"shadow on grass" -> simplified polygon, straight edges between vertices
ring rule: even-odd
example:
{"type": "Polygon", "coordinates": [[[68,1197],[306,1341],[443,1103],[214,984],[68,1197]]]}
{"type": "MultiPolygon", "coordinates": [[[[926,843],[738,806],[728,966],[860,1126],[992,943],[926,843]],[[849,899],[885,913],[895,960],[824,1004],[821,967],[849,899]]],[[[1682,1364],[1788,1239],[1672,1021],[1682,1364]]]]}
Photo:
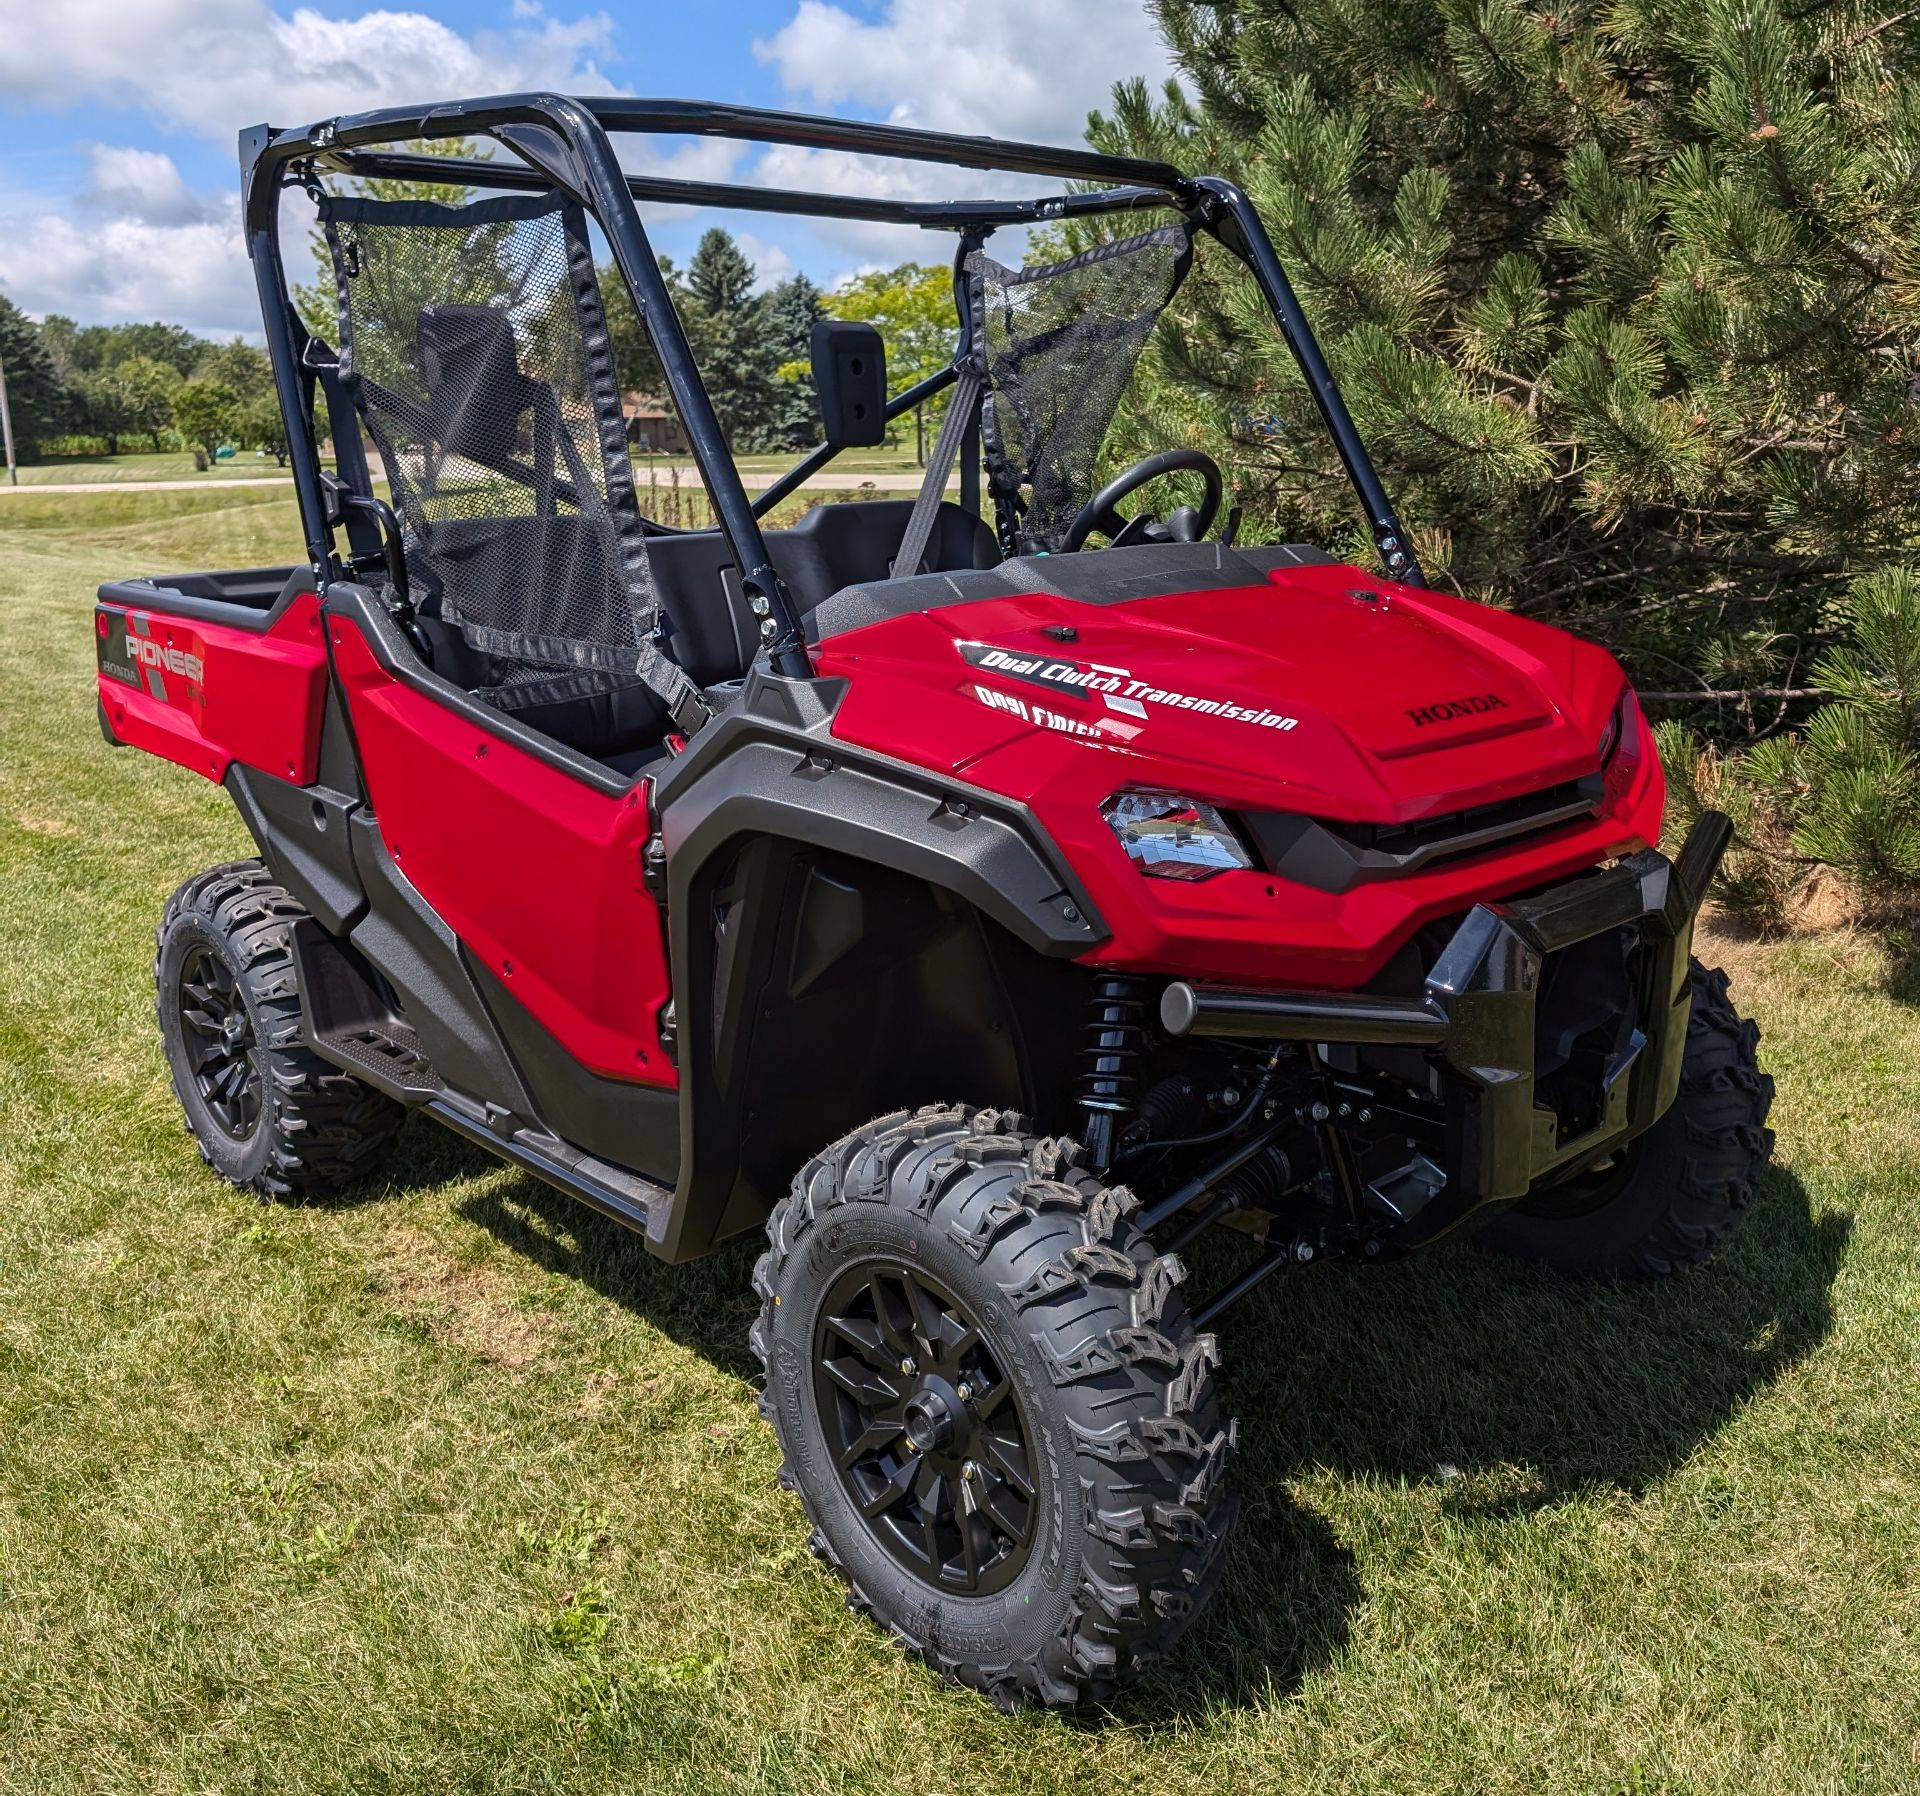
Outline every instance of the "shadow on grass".
{"type": "MultiPolygon", "coordinates": [[[[1364,1594],[1351,1553],[1293,1487],[1316,1473],[1407,1489],[1432,1485],[1441,1513],[1488,1528],[1593,1490],[1642,1492],[1675,1470],[1755,1395],[1815,1348],[1831,1327],[1829,1292],[1852,1228],[1846,1215],[1814,1216],[1801,1181],[1778,1168],[1768,1176],[1753,1214],[1716,1261],[1667,1283],[1632,1286],[1589,1286],[1456,1245],[1385,1269],[1313,1270],[1271,1281],[1230,1316],[1221,1331],[1223,1407],[1240,1418],[1241,1521],[1213,1607],[1169,1664],[1118,1698],[1109,1715],[1136,1726],[1185,1725],[1209,1710],[1282,1698],[1342,1651],[1364,1594]]],[[[758,1233],[684,1268],[661,1265],[630,1232],[531,1180],[513,1180],[465,1200],[460,1213],[544,1269],[580,1279],[736,1377],[755,1374],[744,1340],[756,1305],[749,1286],[758,1233]]],[[[1203,1292],[1221,1269],[1196,1264],[1188,1288],[1203,1292]]]]}
{"type": "Polygon", "coordinates": [[[1218,1600],[1170,1666],[1116,1704],[1115,1713],[1137,1724],[1185,1720],[1210,1707],[1265,1701],[1338,1652],[1362,1595],[1349,1556],[1287,1490],[1291,1481],[1319,1473],[1406,1489],[1431,1485],[1443,1514],[1492,1527],[1597,1489],[1640,1494],[1677,1469],[1742,1407],[1815,1348],[1831,1329],[1830,1293],[1852,1226],[1845,1214],[1814,1215],[1800,1179],[1779,1168],[1768,1175],[1752,1216],[1716,1259],[1688,1274],[1654,1285],[1591,1286],[1457,1245],[1390,1267],[1304,1274],[1272,1281],[1230,1316],[1222,1330],[1224,1406],[1240,1417],[1243,1519],[1218,1600]]]}

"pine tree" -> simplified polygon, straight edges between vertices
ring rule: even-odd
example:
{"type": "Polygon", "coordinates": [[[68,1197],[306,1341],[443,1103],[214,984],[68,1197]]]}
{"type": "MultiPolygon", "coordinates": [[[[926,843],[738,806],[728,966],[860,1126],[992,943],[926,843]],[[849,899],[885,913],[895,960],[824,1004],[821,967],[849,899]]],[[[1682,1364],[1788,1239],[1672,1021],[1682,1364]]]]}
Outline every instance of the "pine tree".
{"type": "Polygon", "coordinates": [[[811,371],[811,341],[813,325],[827,314],[819,287],[805,275],[798,272],[771,290],[765,308],[766,330],[777,382],[762,445],[769,450],[793,450],[818,442],[821,428],[817,394],[811,371]]]}
{"type": "Polygon", "coordinates": [[[62,429],[70,402],[55,365],[34,322],[9,299],[0,294],[0,365],[4,366],[11,422],[17,451],[21,459],[34,459],[44,441],[62,429]]]}
{"type": "Polygon", "coordinates": [[[682,323],[725,438],[736,454],[760,447],[778,407],[775,374],[778,363],[769,329],[765,299],[754,294],[755,269],[729,233],[715,226],[703,234],[685,273],[683,292],[677,296],[682,323]]]}
{"type": "MultiPolygon", "coordinates": [[[[1770,726],[1844,627],[1834,608],[1852,574],[1902,560],[1920,537],[1920,17],[1856,0],[1790,10],[1772,0],[1158,0],[1154,7],[1191,94],[1126,86],[1090,133],[1101,146],[1233,175],[1257,203],[1433,579],[1608,638],[1653,691],[1742,696],[1706,714],[1738,729],[1770,726]]],[[[1119,459],[1182,436],[1220,453],[1254,529],[1368,549],[1310,398],[1249,282],[1227,256],[1209,252],[1158,332],[1112,452],[1119,459]]]]}
{"type": "Polygon", "coordinates": [[[1832,699],[1815,710],[1802,730],[1775,735],[1732,758],[1714,751],[1677,723],[1661,726],[1660,747],[1680,809],[1687,816],[1708,803],[1726,811],[1736,823],[1736,845],[1722,895],[1749,922],[1767,926],[1782,921],[1798,880],[1811,866],[1831,867],[1843,876],[1857,909],[1872,919],[1911,918],[1920,908],[1920,577],[1907,567],[1855,578],[1834,613],[1848,640],[1817,661],[1812,678],[1832,699]]]}

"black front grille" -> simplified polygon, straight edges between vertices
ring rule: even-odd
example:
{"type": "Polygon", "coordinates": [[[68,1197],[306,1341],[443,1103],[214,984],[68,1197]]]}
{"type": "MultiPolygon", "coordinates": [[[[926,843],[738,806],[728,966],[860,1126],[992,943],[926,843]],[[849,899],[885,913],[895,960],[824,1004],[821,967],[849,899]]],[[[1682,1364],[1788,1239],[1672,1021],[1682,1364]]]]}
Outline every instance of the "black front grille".
{"type": "Polygon", "coordinates": [[[1596,774],[1509,799],[1408,822],[1345,822],[1273,812],[1241,813],[1269,869],[1291,880],[1325,891],[1343,892],[1364,881],[1395,876],[1444,860],[1481,852],[1518,838],[1587,819],[1596,812],[1602,793],[1601,775],[1596,774]]]}

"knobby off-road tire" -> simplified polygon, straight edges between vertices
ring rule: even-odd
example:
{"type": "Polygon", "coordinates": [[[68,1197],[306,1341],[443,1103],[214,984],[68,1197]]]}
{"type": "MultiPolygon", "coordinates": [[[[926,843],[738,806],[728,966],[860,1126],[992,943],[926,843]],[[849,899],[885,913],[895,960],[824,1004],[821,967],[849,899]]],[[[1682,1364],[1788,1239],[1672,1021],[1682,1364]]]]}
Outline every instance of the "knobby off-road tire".
{"type": "Polygon", "coordinates": [[[1568,1274],[1602,1279],[1645,1280],[1667,1276],[1705,1261],[1721,1246],[1750,1210],[1775,1139],[1766,1122],[1774,1094],[1774,1081],[1757,1067],[1758,1026],[1740,1016],[1729,998],[1726,974],[1694,963],[1691,968],[1691,1010],[1679,1090],[1667,1113],[1607,1168],[1536,1192],[1495,1220],[1477,1237],[1482,1244],[1504,1254],[1542,1262],[1568,1274]]]}
{"type": "MultiPolygon", "coordinates": [[[[761,1404],[786,1455],[781,1481],[798,1492],[814,1525],[812,1548],[847,1581],[849,1608],[868,1614],[943,1675],[986,1693],[1007,1710],[1031,1701],[1057,1707],[1103,1698],[1131,1673],[1161,1658],[1212,1593],[1237,1505],[1224,1477],[1235,1431],[1217,1413],[1214,1338],[1196,1334],[1178,1289],[1182,1269],[1130,1223],[1134,1199],[1082,1170],[1076,1143],[1034,1138],[1020,1116],[963,1106],[887,1115],[835,1143],[806,1165],[768,1222],[769,1248],[754,1273],[762,1308],[750,1338],[767,1380],[761,1404]],[[853,1350],[824,1324],[830,1297],[869,1275],[911,1274],[917,1288],[947,1293],[1005,1383],[1031,1451],[1031,1530],[1025,1559],[1002,1561],[1003,1587],[979,1595],[940,1586],[908,1565],[858,1510],[849,1477],[874,1478],[872,1463],[907,1465],[902,1444],[851,1475],[835,1463],[846,1426],[822,1408],[823,1333],[840,1355],[853,1350]]],[[[890,1346],[871,1358],[887,1368],[890,1346]]]]}
{"type": "Polygon", "coordinates": [[[229,1181],[268,1200],[329,1194],[372,1173],[388,1152],[406,1114],[403,1106],[318,1057],[306,1045],[290,931],[308,913],[254,860],[226,864],[188,879],[168,900],[157,934],[154,970],[159,1028],[174,1088],[203,1158],[229,1181]]]}

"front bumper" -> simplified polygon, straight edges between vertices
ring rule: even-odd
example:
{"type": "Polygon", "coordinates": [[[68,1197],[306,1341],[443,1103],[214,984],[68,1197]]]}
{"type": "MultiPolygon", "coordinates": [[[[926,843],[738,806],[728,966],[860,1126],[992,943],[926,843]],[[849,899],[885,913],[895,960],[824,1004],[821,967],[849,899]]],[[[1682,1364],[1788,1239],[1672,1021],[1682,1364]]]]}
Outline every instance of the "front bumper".
{"type": "Polygon", "coordinates": [[[1651,848],[1524,900],[1479,904],[1465,918],[1426,973],[1424,997],[1229,990],[1174,982],[1162,996],[1162,1023],[1170,1034],[1420,1048],[1438,1056],[1454,1079],[1450,1118],[1449,1213],[1517,1196],[1560,1167],[1592,1159],[1649,1128],[1672,1103],[1679,1081],[1689,1019],[1689,964],[1694,921],[1730,839],[1731,825],[1721,813],[1706,812],[1672,861],[1651,848]],[[1594,1101],[1572,1129],[1563,1113],[1537,1101],[1538,1004],[1548,957],[1617,933],[1631,974],[1635,1015],[1597,1074],[1594,1101]]]}

